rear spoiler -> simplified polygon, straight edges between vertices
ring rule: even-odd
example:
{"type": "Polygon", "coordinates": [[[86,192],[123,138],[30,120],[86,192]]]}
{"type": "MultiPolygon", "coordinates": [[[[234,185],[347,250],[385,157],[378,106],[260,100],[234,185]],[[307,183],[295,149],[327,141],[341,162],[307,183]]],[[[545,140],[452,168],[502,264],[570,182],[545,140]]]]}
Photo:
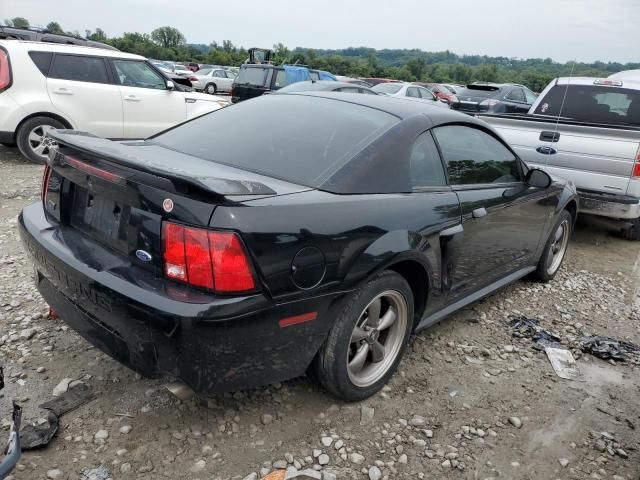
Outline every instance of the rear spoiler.
{"type": "MultiPolygon", "coordinates": [[[[277,195],[276,191],[261,182],[239,178],[223,178],[216,176],[211,176],[210,171],[214,169],[212,162],[178,152],[171,151],[171,158],[167,158],[166,154],[168,150],[153,144],[130,143],[130,144],[107,140],[86,132],[70,130],[49,130],[48,135],[60,145],[70,147],[79,152],[107,160],[119,165],[170,179],[178,180],[212,194],[220,196],[247,195],[277,195]]],[[[226,170],[236,170],[231,167],[219,166],[226,170]]],[[[239,171],[230,176],[241,175],[239,171]]],[[[57,152],[55,148],[51,151],[57,152]]]]}

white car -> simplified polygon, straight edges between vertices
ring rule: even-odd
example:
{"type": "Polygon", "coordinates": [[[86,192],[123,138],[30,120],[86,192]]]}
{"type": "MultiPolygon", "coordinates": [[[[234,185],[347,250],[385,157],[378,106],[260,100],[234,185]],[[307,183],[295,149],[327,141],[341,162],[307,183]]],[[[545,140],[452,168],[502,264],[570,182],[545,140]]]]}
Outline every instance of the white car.
{"type": "Polygon", "coordinates": [[[375,85],[372,90],[380,94],[417,101],[421,101],[439,107],[448,109],[449,105],[436,97],[431,91],[426,88],[403,82],[388,82],[375,85]]]}
{"type": "Polygon", "coordinates": [[[84,130],[98,136],[113,139],[141,139],[193,118],[229,105],[224,98],[193,92],[180,91],[176,85],[157,70],[143,57],[118,51],[81,46],[13,40],[0,40],[0,143],[17,145],[22,154],[33,162],[41,163],[46,160],[50,144],[45,132],[52,128],[84,130]]]}
{"type": "Polygon", "coordinates": [[[198,81],[192,80],[191,81],[193,88],[199,91],[203,91],[208,94],[215,94],[218,92],[225,92],[230,93],[232,88],[233,82],[235,78],[234,74],[223,69],[213,68],[206,68],[197,71],[193,74],[198,81]]]}
{"type": "Polygon", "coordinates": [[[185,66],[181,64],[174,64],[173,67],[173,73],[177,75],[184,76],[189,76],[193,73],[190,69],[185,66]]]}

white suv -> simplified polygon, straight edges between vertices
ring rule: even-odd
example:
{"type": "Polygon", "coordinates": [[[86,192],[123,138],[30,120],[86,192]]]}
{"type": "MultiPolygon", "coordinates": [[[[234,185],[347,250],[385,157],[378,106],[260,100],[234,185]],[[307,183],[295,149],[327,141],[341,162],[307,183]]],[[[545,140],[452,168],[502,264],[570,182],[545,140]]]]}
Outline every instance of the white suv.
{"type": "Polygon", "coordinates": [[[224,98],[193,92],[178,91],[175,85],[143,57],[111,50],[71,45],[63,45],[16,40],[0,40],[0,143],[8,145],[16,144],[23,155],[34,162],[43,163],[48,155],[49,140],[45,133],[52,128],[78,129],[109,139],[135,139],[144,138],[187,120],[218,109],[228,104],[224,98]]]}

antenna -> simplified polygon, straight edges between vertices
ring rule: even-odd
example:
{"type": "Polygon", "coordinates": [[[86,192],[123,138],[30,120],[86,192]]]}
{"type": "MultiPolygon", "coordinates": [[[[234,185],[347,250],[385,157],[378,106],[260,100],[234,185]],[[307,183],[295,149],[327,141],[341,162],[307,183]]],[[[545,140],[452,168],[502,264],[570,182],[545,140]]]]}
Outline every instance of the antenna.
{"type": "MultiPolygon", "coordinates": [[[[553,134],[554,139],[557,135],[560,119],[562,115],[568,91],[573,75],[576,63],[575,58],[572,62],[571,70],[569,74],[569,80],[565,88],[560,108],[555,124],[553,134]]],[[[546,161],[545,166],[548,167],[549,157],[551,154],[551,150],[549,150],[546,156],[546,161]]]]}

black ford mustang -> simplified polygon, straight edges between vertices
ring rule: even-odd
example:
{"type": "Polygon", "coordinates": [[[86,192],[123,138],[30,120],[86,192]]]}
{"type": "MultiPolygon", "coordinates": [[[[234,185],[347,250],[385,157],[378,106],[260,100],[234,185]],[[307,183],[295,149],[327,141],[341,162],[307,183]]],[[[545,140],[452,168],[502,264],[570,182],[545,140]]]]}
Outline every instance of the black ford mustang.
{"type": "Polygon", "coordinates": [[[340,93],[312,93],[265,96],[211,113],[141,142],[113,142],[70,130],[51,133],[58,144],[45,171],[41,202],[25,208],[19,218],[21,237],[36,266],[38,288],[45,299],[71,327],[96,346],[145,376],[173,376],[198,391],[221,391],[251,387],[291,378],[309,371],[332,393],[347,400],[363,399],[381,388],[397,368],[412,332],[430,326],[456,310],[528,274],[548,282],[560,268],[577,210],[575,188],[566,182],[526,166],[492,129],[482,122],[460,113],[391,98],[340,93]]]}

